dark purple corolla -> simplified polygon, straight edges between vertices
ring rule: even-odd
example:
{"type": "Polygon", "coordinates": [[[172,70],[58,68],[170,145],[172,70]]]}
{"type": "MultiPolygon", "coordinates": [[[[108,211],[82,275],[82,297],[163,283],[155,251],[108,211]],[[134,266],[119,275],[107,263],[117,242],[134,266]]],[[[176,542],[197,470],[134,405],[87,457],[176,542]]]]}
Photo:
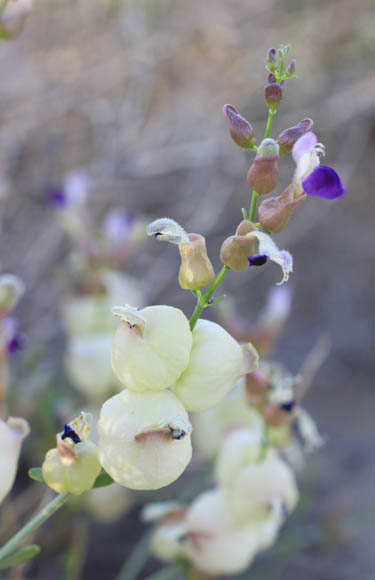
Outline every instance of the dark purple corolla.
{"type": "Polygon", "coordinates": [[[335,199],[341,197],[346,191],[337,173],[332,168],[320,164],[319,156],[324,155],[325,149],[323,145],[317,142],[317,136],[312,132],[308,132],[297,141],[293,147],[292,154],[296,164],[295,181],[300,184],[301,189],[308,195],[321,197],[325,199],[335,199]]]}

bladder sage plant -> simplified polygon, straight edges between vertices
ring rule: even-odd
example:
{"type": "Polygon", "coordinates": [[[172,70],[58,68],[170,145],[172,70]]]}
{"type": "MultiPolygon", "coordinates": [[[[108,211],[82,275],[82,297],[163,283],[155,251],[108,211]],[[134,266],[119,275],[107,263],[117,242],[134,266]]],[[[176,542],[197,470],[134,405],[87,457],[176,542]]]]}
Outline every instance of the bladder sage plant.
{"type": "MultiPolygon", "coordinates": [[[[181,262],[178,277],[181,288],[194,294],[196,304],[189,319],[182,310],[166,305],[145,306],[127,300],[110,305],[118,323],[110,352],[105,339],[101,344],[118,380],[114,395],[103,403],[97,425],[98,444],[89,438],[89,417],[83,412],[60,430],[55,448],[47,452],[41,470],[33,469],[32,476],[58,492],[57,496],[0,549],[0,564],[14,554],[30,533],[35,530],[71,496],[113,482],[134,490],[155,490],[169,485],[183,474],[195,451],[204,457],[215,457],[215,488],[202,492],[187,506],[175,501],[145,507],[144,520],[157,522],[151,538],[151,551],[162,560],[173,564],[166,577],[214,577],[243,571],[258,553],[274,543],[283,522],[299,501],[295,472],[301,465],[302,450],[316,449],[323,443],[313,420],[300,405],[310,377],[304,371],[295,377],[280,363],[264,360],[290,311],[290,292],[283,286],[293,271],[293,259],[288,250],[280,249],[272,236],[286,228],[295,209],[307,202],[309,195],[331,201],[346,193],[335,170],[319,163],[326,150],[312,131],[313,121],[307,118],[271,137],[272,124],[290,79],[295,78],[296,61],[286,64],[289,45],[267,51],[267,82],[264,93],[268,116],[263,138],[257,137],[250,123],[229,103],[222,108],[234,143],[253,156],[246,180],[252,193],[249,209],[243,208],[237,228],[223,241],[220,253],[221,269],[216,275],[202,233],[187,232],[172,217],[157,219],[147,226],[147,235],[178,246],[181,262]],[[232,304],[216,294],[225,277],[250,268],[267,267],[273,262],[282,270],[280,277],[254,330],[245,328],[237,320],[232,304]],[[296,167],[290,181],[278,196],[273,193],[279,183],[279,163],[291,153],[296,167]],[[222,325],[202,318],[205,309],[216,305],[222,325]]],[[[105,397],[108,385],[97,386],[93,375],[79,376],[74,361],[83,357],[94,336],[109,336],[109,302],[120,294],[110,290],[108,271],[98,268],[91,272],[91,286],[81,290],[65,307],[65,322],[71,337],[68,367],[87,394],[91,388],[105,397]],[[84,346],[73,345],[77,338],[84,342],[84,346]]],[[[62,206],[60,220],[87,256],[92,248],[69,204],[81,207],[83,202],[77,182],[69,185],[67,194],[55,193],[55,201],[62,206]]],[[[111,231],[118,231],[119,222],[113,217],[111,231]]],[[[14,475],[7,474],[6,492],[14,475]]],[[[16,425],[12,422],[0,428],[11,429],[16,425]]]]}

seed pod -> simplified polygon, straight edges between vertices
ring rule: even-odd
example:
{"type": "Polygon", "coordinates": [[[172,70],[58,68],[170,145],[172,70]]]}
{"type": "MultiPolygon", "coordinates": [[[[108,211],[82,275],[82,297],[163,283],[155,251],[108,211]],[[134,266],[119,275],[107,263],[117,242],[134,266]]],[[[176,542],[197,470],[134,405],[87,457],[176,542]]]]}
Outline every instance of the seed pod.
{"type": "Polygon", "coordinates": [[[113,309],[114,314],[122,320],[115,334],[112,349],[112,367],[117,377],[124,386],[135,391],[141,391],[148,389],[155,391],[163,390],[173,385],[188,365],[192,343],[192,336],[187,319],[181,310],[166,305],[159,305],[145,308],[141,310],[129,307],[117,307],[113,309]]]}
{"type": "Polygon", "coordinates": [[[279,148],[276,142],[272,139],[267,138],[262,142],[252,165],[249,170],[247,177],[247,181],[249,188],[255,191],[260,195],[270,193],[276,186],[279,178],[278,159],[279,148]]]}
{"type": "Polygon", "coordinates": [[[13,485],[17,470],[19,456],[22,442],[29,433],[30,429],[28,423],[23,419],[10,417],[6,423],[0,419],[0,436],[2,447],[0,461],[0,505],[9,492],[13,485]]]}
{"type": "Polygon", "coordinates": [[[193,331],[193,344],[188,366],[174,386],[174,391],[188,411],[203,411],[212,407],[220,401],[244,372],[244,357],[242,347],[219,325],[207,320],[199,319],[193,331]]]}
{"type": "Polygon", "coordinates": [[[300,137],[312,130],[314,124],[312,119],[306,118],[301,121],[295,126],[293,126],[283,131],[278,137],[276,141],[279,145],[279,151],[280,155],[285,154],[291,152],[294,145],[300,137]]]}
{"type": "Polygon", "coordinates": [[[258,209],[258,216],[261,226],[266,230],[272,233],[277,233],[283,230],[289,222],[292,214],[293,210],[305,200],[307,196],[303,194],[295,199],[294,197],[294,193],[296,189],[296,184],[292,182],[284,191],[281,196],[269,198],[261,202],[258,209]]]}
{"type": "Polygon", "coordinates": [[[192,452],[190,435],[191,429],[187,414],[181,402],[170,391],[137,393],[125,390],[105,402],[102,408],[98,424],[99,440],[99,459],[104,468],[117,483],[131,489],[158,489],[168,485],[178,478],[191,460],[192,452]]]}
{"type": "Polygon", "coordinates": [[[179,249],[181,257],[181,264],[179,272],[179,282],[182,289],[189,290],[199,290],[212,282],[215,276],[213,267],[208,257],[206,247],[205,238],[198,234],[193,233],[188,234],[189,242],[180,244],[179,249]]]}

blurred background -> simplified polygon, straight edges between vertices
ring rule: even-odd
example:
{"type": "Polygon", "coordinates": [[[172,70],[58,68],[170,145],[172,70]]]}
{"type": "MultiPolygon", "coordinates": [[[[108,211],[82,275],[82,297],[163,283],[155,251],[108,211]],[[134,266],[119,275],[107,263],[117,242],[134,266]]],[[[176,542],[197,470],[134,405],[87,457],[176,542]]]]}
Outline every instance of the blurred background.
{"type": "MultiPolygon", "coordinates": [[[[288,81],[281,107],[274,121],[272,137],[306,117],[313,118],[318,139],[326,145],[326,163],[336,169],[347,189],[347,196],[333,203],[314,197],[297,209],[287,229],[276,237],[278,245],[294,255],[293,310],[275,355],[295,373],[320,335],[328,336],[333,346],[304,404],[315,418],[327,445],[311,460],[301,485],[309,497],[303,510],[288,525],[290,539],[272,554],[262,556],[243,578],[326,580],[372,580],[375,576],[374,543],[375,490],[374,361],[374,184],[374,6],[370,0],[333,0],[302,2],[295,0],[213,0],[184,2],[177,0],[38,0],[20,36],[0,45],[0,107],[1,271],[20,275],[27,289],[16,313],[27,341],[26,350],[15,363],[15,377],[27,400],[36,395],[42,382],[52,379],[54,392],[71,388],[61,368],[65,342],[59,314],[69,243],[53,217],[47,195],[73,170],[84,171],[89,182],[89,212],[99,220],[111,208],[122,207],[146,222],[165,215],[174,218],[188,230],[206,235],[209,254],[218,272],[220,265],[218,254],[223,239],[232,233],[241,218],[240,207],[249,207],[250,197],[245,178],[252,156],[239,150],[231,140],[220,108],[231,102],[252,124],[259,139],[263,133],[267,113],[263,99],[265,54],[269,47],[292,43],[291,56],[296,58],[298,79],[288,81]],[[31,356],[38,357],[38,374],[27,371],[31,356]],[[301,524],[306,531],[306,544],[297,544],[301,524]],[[324,541],[316,537],[315,527],[324,527],[324,541]]],[[[115,524],[91,524],[85,534],[86,562],[72,568],[55,560],[56,545],[49,545],[28,572],[29,578],[114,578],[143,530],[135,507],[115,524]]],[[[189,317],[194,305],[192,294],[180,290],[177,279],[179,260],[175,247],[146,241],[130,262],[127,271],[141,281],[150,302],[181,306],[189,317]]],[[[270,266],[226,277],[223,287],[236,301],[242,320],[252,324],[269,288],[279,280],[280,270],[270,266]]],[[[284,159],[282,164],[279,190],[287,185],[293,170],[292,160],[284,159]]],[[[33,451],[36,464],[45,454],[44,448],[33,451]]],[[[156,567],[151,560],[148,573],[156,567]]]]}

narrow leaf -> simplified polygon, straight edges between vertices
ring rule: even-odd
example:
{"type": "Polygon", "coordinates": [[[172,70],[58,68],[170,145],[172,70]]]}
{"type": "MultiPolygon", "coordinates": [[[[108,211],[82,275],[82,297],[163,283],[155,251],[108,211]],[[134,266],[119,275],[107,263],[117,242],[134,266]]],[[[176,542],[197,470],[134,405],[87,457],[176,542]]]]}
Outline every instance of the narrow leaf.
{"type": "Polygon", "coordinates": [[[28,474],[30,478],[38,482],[39,482],[43,483],[44,481],[43,474],[42,476],[42,471],[40,467],[36,467],[29,469],[28,474]]]}
{"type": "Polygon", "coordinates": [[[0,560],[0,569],[10,568],[24,563],[38,555],[40,551],[40,547],[37,545],[30,545],[25,547],[11,555],[0,560]]]}

